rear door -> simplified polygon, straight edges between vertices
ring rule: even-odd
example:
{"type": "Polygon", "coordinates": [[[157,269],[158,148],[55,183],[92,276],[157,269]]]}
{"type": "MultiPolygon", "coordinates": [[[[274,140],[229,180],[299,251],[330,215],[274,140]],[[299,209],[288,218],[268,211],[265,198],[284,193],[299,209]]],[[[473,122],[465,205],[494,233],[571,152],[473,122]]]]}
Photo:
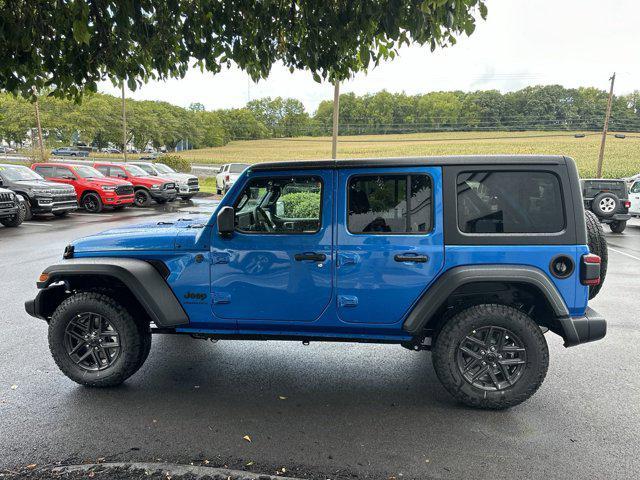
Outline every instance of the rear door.
{"type": "Polygon", "coordinates": [[[337,306],[339,320],[349,323],[392,324],[399,323],[412,305],[442,269],[444,261],[442,214],[441,168],[437,167],[393,168],[370,168],[364,169],[340,170],[338,175],[336,280],[337,306]]]}

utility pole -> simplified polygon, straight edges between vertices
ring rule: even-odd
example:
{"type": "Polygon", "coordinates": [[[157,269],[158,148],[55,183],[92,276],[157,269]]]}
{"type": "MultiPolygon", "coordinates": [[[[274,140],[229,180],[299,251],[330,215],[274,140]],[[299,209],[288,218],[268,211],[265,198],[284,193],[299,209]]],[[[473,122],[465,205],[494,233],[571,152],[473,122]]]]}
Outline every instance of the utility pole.
{"type": "Polygon", "coordinates": [[[125,94],[124,79],[121,83],[122,108],[122,113],[123,135],[123,148],[124,162],[127,162],[127,134],[126,117],[126,113],[125,94]]]}
{"type": "Polygon", "coordinates": [[[35,87],[34,86],[33,91],[35,98],[35,111],[37,128],[38,134],[38,138],[40,153],[40,157],[41,161],[45,161],[43,141],[40,113],[39,106],[39,102],[35,87]]]}
{"type": "Polygon", "coordinates": [[[615,71],[610,78],[610,88],[607,105],[604,124],[599,155],[598,161],[597,172],[597,177],[600,178],[602,177],[602,171],[605,148],[606,137],[608,132],[608,127],[611,111],[613,93],[615,78],[615,71]]]}
{"type": "Polygon", "coordinates": [[[333,116],[333,125],[332,148],[332,159],[337,159],[337,142],[338,132],[339,110],[339,82],[340,81],[336,80],[334,86],[333,116]]]}

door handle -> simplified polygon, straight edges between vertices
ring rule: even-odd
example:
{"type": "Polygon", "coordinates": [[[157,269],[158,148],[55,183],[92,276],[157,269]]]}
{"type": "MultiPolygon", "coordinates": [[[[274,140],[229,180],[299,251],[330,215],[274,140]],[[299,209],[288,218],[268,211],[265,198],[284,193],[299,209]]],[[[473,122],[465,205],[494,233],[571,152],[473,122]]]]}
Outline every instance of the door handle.
{"type": "Polygon", "coordinates": [[[304,253],[299,253],[294,255],[295,260],[298,261],[303,261],[307,260],[317,262],[321,262],[326,260],[326,255],[321,253],[310,252],[306,252],[304,253]]]}
{"type": "Polygon", "coordinates": [[[402,254],[396,254],[393,259],[397,262],[404,262],[425,263],[428,261],[429,257],[425,255],[421,255],[408,253],[402,254]]]}

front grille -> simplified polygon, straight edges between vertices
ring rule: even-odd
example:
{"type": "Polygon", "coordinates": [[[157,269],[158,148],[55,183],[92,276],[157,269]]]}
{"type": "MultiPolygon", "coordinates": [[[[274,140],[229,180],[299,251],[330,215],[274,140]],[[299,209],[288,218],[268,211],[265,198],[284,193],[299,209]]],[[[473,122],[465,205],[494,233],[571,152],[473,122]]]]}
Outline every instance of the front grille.
{"type": "Polygon", "coordinates": [[[0,193],[0,202],[11,202],[13,205],[13,201],[12,194],[10,193],[6,193],[2,192],[4,193],[0,193]]]}
{"type": "Polygon", "coordinates": [[[166,183],[163,185],[163,189],[167,190],[169,189],[173,189],[175,188],[175,184],[173,183],[166,183]]]}
{"type": "Polygon", "coordinates": [[[125,185],[123,186],[119,186],[115,189],[115,193],[118,195],[132,195],[134,192],[133,186],[125,185]]]}

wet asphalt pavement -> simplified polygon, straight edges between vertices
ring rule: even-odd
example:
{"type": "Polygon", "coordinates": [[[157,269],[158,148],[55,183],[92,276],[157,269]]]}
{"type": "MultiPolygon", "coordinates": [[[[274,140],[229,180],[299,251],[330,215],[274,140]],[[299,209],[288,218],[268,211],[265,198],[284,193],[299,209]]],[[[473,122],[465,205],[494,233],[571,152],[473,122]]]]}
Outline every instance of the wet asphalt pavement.
{"type": "Polygon", "coordinates": [[[17,229],[0,228],[0,471],[34,463],[115,461],[154,461],[202,464],[263,472],[313,478],[423,478],[630,478],[640,472],[640,221],[635,220],[623,235],[607,234],[610,247],[609,271],[604,287],[591,306],[606,316],[609,329],[605,340],[565,350],[559,337],[547,333],[551,356],[549,374],[537,394],[524,404],[503,412],[470,410],[455,403],[436,380],[429,352],[412,352],[397,346],[270,342],[208,342],[173,336],[155,336],[151,353],[144,367],[120,388],[100,390],[80,387],[59,373],[47,349],[46,324],[25,314],[23,302],[36,294],[35,280],[43,268],[59,259],[65,245],[74,238],[117,226],[187,216],[189,211],[211,211],[212,203],[178,204],[178,212],[160,208],[93,215],[77,213],[66,219],[39,217],[17,229]]]}

